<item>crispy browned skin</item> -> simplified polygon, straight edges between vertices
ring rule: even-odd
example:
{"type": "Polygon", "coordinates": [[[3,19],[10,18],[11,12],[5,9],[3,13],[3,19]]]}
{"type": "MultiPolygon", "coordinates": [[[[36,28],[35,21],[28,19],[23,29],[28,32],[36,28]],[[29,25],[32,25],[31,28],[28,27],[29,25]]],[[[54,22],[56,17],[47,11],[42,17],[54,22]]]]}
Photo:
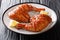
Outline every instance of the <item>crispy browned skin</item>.
{"type": "Polygon", "coordinates": [[[44,14],[39,14],[41,15],[37,15],[33,17],[30,19],[30,23],[28,24],[18,24],[21,26],[17,27],[19,30],[19,27],[23,29],[36,32],[39,31],[43,30],[44,28],[48,26],[48,25],[52,20],[49,16],[44,14]]]}
{"type": "Polygon", "coordinates": [[[23,4],[20,6],[21,5],[17,6],[17,8],[13,10],[15,11],[8,12],[12,15],[9,15],[9,18],[15,20],[19,22],[29,22],[30,18],[29,14],[28,13],[29,11],[33,11],[40,12],[42,10],[46,10],[43,8],[37,8],[27,4],[23,4]]]}

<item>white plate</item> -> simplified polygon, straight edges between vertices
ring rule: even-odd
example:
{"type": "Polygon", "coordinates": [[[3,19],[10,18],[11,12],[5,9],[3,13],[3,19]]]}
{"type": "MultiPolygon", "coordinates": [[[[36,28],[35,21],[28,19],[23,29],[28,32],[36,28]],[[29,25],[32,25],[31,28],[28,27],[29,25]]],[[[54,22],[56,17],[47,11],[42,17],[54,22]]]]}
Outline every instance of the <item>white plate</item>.
{"type": "Polygon", "coordinates": [[[43,5],[38,4],[34,3],[27,3],[38,8],[45,8],[47,12],[49,12],[50,15],[52,19],[52,23],[49,24],[46,28],[39,32],[32,32],[24,30],[20,29],[22,30],[18,30],[14,28],[11,28],[9,25],[11,18],[10,20],[7,14],[11,11],[17,7],[17,5],[21,5],[19,4],[17,4],[7,9],[4,13],[2,17],[2,21],[5,26],[9,29],[15,32],[23,34],[30,34],[28,35],[35,34],[42,33],[52,28],[55,24],[57,20],[57,16],[55,12],[51,9],[43,5]]]}

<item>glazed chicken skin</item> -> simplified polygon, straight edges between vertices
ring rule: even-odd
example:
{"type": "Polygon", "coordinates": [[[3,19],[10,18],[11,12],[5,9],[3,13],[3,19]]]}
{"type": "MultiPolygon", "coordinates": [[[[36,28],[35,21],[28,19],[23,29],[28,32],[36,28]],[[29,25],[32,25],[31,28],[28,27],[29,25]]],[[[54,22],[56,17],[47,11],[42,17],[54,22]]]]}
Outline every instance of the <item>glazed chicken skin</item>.
{"type": "Polygon", "coordinates": [[[42,10],[46,10],[43,8],[38,8],[34,7],[31,5],[25,4],[21,4],[23,5],[19,5],[14,9],[12,9],[14,10],[8,13],[9,18],[15,20],[19,22],[29,22],[30,18],[29,14],[28,13],[28,12],[33,11],[40,12],[42,10]]]}
{"type": "Polygon", "coordinates": [[[28,24],[22,24],[20,23],[16,25],[16,28],[19,29],[24,29],[25,30],[37,32],[42,30],[48,26],[48,24],[53,20],[47,15],[43,14],[39,14],[39,15],[34,16],[30,18],[30,23],[28,24]]]}

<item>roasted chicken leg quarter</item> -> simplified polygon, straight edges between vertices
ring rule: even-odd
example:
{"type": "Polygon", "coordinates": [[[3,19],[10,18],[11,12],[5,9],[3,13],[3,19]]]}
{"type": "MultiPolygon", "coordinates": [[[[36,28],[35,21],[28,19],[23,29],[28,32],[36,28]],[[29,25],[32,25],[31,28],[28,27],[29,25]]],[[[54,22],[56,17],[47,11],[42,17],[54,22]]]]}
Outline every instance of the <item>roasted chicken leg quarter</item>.
{"type": "Polygon", "coordinates": [[[52,20],[49,16],[44,14],[39,14],[41,15],[37,15],[35,16],[30,18],[30,23],[28,24],[22,24],[20,23],[16,25],[16,28],[19,29],[23,29],[31,31],[37,32],[42,30],[48,26],[51,21],[52,23],[52,20]],[[19,25],[21,26],[18,26],[19,25]]]}
{"type": "Polygon", "coordinates": [[[15,20],[19,22],[29,22],[30,18],[29,14],[28,13],[28,12],[33,11],[40,12],[42,10],[46,10],[43,8],[38,8],[34,7],[31,5],[25,4],[21,4],[23,5],[19,5],[14,9],[10,12],[8,14],[9,18],[15,20]]]}

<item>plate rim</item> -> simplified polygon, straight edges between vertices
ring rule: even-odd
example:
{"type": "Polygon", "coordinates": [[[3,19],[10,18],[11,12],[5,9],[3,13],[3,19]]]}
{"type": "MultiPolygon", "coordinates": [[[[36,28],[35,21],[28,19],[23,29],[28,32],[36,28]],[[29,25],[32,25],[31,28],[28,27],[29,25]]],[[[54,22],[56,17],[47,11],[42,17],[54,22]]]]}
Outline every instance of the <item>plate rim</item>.
{"type": "MultiPolygon", "coordinates": [[[[50,9],[52,9],[47,6],[47,5],[39,3],[33,2],[22,2],[24,3],[20,3],[13,5],[5,10],[2,16],[2,21],[4,25],[7,29],[16,33],[22,34],[24,33],[20,33],[12,30],[8,28],[4,22],[3,17],[4,19],[4,14],[11,8],[18,5],[23,4],[30,3],[42,5],[48,7],[50,9]]],[[[35,34],[23,34],[26,35],[37,35],[35,34]]],[[[55,23],[53,26],[57,23],[57,19],[55,23]]],[[[47,31],[51,29],[52,28],[48,29],[47,31]]],[[[56,13],[53,9],[52,10],[56,13]]],[[[57,18],[57,13],[56,16],[57,18]]],[[[43,31],[42,33],[44,33],[43,31]]],[[[39,34],[38,32],[37,34],[39,34]]],[[[45,32],[46,32],[46,31],[45,30],[45,32]]],[[[41,34],[41,33],[40,32],[40,34],[41,34]]]]}

